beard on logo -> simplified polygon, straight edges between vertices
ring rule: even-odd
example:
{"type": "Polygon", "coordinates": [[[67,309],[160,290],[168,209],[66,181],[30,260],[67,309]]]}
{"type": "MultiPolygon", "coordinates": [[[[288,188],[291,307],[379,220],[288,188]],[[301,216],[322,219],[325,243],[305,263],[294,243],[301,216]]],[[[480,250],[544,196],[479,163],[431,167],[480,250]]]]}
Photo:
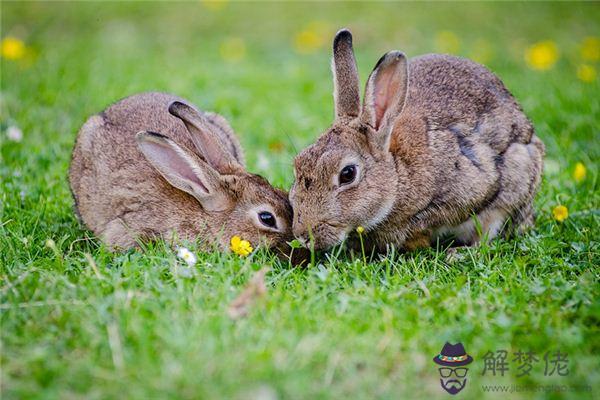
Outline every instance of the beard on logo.
{"type": "Polygon", "coordinates": [[[466,383],[466,379],[463,380],[451,379],[444,381],[444,379],[440,379],[440,381],[442,388],[452,395],[454,395],[458,393],[465,387],[466,383]]]}

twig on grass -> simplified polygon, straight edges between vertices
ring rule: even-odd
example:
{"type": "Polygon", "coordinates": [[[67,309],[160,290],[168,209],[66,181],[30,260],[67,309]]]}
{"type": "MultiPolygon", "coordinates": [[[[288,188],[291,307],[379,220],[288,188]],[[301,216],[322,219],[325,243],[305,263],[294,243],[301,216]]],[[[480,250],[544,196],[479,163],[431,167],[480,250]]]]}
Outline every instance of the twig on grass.
{"type": "Polygon", "coordinates": [[[84,253],[85,257],[88,262],[88,263],[94,272],[97,278],[101,280],[103,279],[103,277],[100,273],[94,260],[91,255],[92,254],[86,253],[84,253]]]}
{"type": "Polygon", "coordinates": [[[246,316],[249,313],[250,309],[257,299],[265,296],[267,292],[265,281],[265,276],[269,269],[268,267],[263,267],[253,276],[248,284],[245,288],[231,303],[228,308],[227,312],[230,318],[236,320],[246,316]]]}
{"type": "Polygon", "coordinates": [[[124,370],[124,361],[121,340],[117,324],[115,322],[111,322],[106,325],[109,343],[111,351],[113,363],[116,369],[120,371],[124,370]]]}

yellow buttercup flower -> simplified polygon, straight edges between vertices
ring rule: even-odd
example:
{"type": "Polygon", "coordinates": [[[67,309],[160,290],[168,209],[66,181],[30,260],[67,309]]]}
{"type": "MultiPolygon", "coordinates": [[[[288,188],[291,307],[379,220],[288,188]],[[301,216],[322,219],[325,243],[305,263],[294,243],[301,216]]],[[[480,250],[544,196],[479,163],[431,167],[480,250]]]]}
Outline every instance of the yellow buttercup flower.
{"type": "Polygon", "coordinates": [[[460,41],[458,37],[454,32],[450,31],[441,31],[436,35],[435,42],[436,47],[437,51],[444,53],[453,54],[457,53],[460,47],[460,41]]]}
{"type": "Polygon", "coordinates": [[[364,233],[365,230],[364,227],[360,226],[359,225],[356,229],[356,231],[359,235],[363,233],[364,233]]]}
{"type": "Polygon", "coordinates": [[[581,64],[577,69],[577,77],[582,81],[588,83],[595,81],[597,74],[595,67],[591,65],[587,64],[581,64]]]}
{"type": "Polygon", "coordinates": [[[313,53],[323,47],[328,41],[329,32],[326,24],[322,22],[312,22],[294,36],[294,48],[298,53],[305,54],[313,53]]]}
{"type": "Polygon", "coordinates": [[[552,211],[554,219],[559,222],[562,222],[568,218],[568,208],[562,205],[558,205],[552,211]]]}
{"type": "Polygon", "coordinates": [[[575,167],[573,174],[573,178],[578,182],[580,182],[585,179],[587,170],[584,164],[580,162],[578,162],[575,167]]]}
{"type": "Polygon", "coordinates": [[[240,61],[244,59],[246,54],[246,46],[244,41],[240,38],[228,38],[220,44],[219,51],[221,56],[225,61],[234,63],[240,61]]]}
{"type": "Polygon", "coordinates": [[[525,60],[530,68],[537,70],[547,70],[552,68],[558,60],[559,56],[558,48],[553,41],[548,40],[546,41],[538,42],[527,49],[525,53],[525,60]]]}
{"type": "Polygon", "coordinates": [[[226,7],[228,2],[228,0],[202,0],[201,2],[204,7],[212,11],[219,11],[226,7]]]}
{"type": "Polygon", "coordinates": [[[236,235],[231,238],[230,245],[231,252],[232,251],[240,256],[244,257],[249,255],[253,250],[253,249],[249,241],[241,239],[241,236],[236,235]]]}
{"type": "Polygon", "coordinates": [[[285,148],[284,144],[280,141],[274,141],[270,143],[269,142],[268,149],[272,151],[278,153],[282,152],[285,148]]]}
{"type": "Polygon", "coordinates": [[[581,46],[581,55],[584,60],[591,61],[596,61],[600,60],[600,38],[594,37],[588,37],[584,39],[584,40],[581,46]]]}
{"type": "Polygon", "coordinates": [[[14,37],[5,37],[2,41],[0,45],[0,53],[2,57],[11,60],[18,60],[23,58],[26,52],[26,47],[23,41],[14,37]]]}

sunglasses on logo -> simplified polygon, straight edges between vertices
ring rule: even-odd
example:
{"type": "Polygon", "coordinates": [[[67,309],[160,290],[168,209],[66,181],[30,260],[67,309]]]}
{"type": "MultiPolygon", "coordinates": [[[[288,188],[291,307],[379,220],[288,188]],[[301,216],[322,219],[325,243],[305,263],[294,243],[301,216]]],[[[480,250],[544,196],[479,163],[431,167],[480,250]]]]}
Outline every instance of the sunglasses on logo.
{"type": "Polygon", "coordinates": [[[440,375],[445,378],[449,377],[453,374],[457,377],[461,378],[466,376],[468,369],[469,368],[439,368],[440,375]]]}

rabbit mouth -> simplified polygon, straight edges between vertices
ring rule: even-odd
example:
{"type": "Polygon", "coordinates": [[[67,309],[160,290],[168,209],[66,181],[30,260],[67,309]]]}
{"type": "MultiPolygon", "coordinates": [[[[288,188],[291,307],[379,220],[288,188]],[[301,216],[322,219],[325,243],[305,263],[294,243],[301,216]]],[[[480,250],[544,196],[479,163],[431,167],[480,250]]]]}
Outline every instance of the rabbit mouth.
{"type": "Polygon", "coordinates": [[[297,238],[304,247],[309,248],[314,248],[314,250],[325,250],[334,246],[344,241],[347,237],[350,229],[347,225],[335,222],[323,221],[312,229],[310,234],[305,234],[298,237],[297,238]]]}

